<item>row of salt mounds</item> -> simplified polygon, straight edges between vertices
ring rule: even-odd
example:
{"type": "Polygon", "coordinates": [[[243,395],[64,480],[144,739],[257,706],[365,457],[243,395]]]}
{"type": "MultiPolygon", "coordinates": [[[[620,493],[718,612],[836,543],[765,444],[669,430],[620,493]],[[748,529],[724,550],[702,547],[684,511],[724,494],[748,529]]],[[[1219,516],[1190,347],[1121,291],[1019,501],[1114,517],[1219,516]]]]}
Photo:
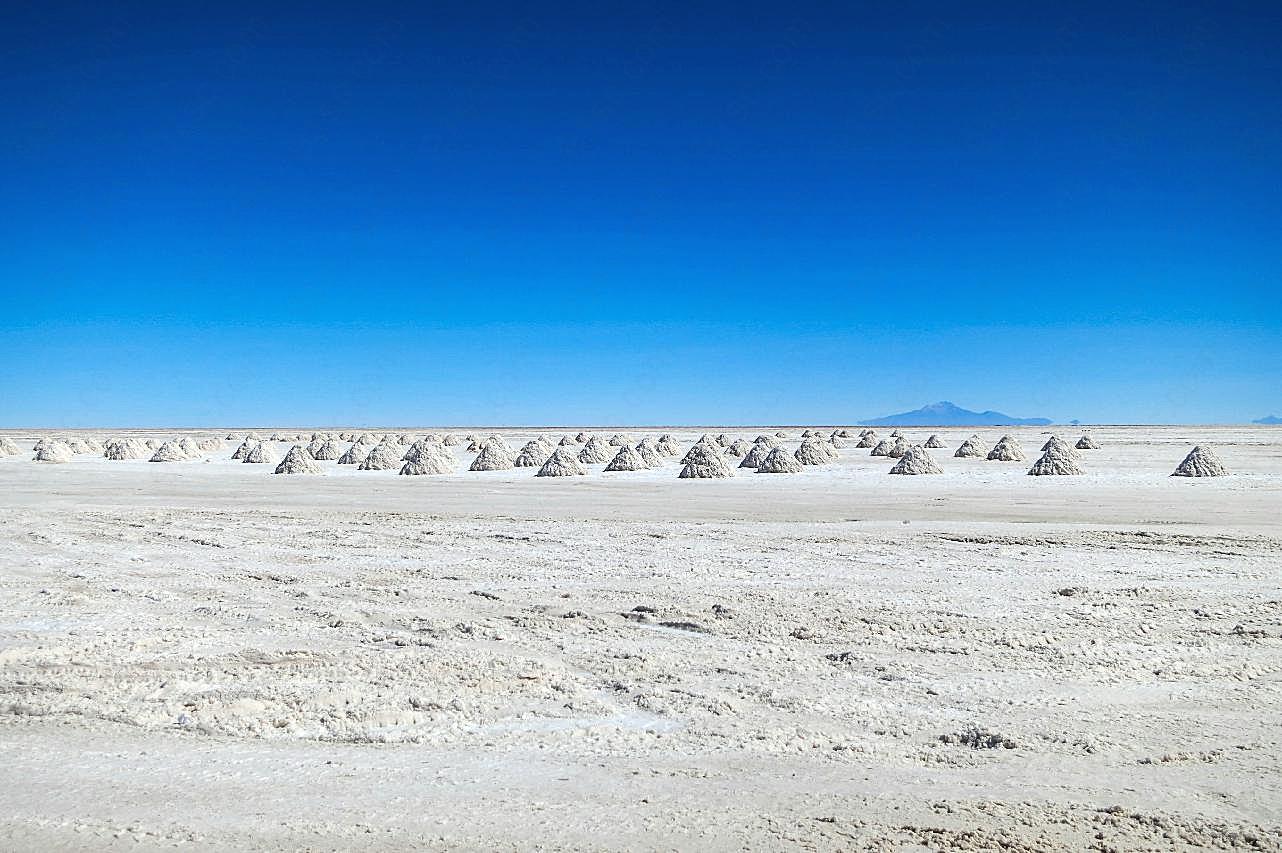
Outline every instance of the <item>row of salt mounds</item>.
{"type": "Polygon", "coordinates": [[[912,445],[899,458],[897,464],[890,470],[889,474],[904,475],[916,475],[943,474],[942,470],[937,464],[923,445],[912,445]]]}
{"type": "Polygon", "coordinates": [[[811,438],[803,441],[794,454],[795,459],[803,465],[825,465],[837,457],[836,452],[828,442],[811,438]]]}
{"type": "Polygon", "coordinates": [[[149,455],[149,450],[142,442],[135,438],[129,437],[122,439],[115,439],[107,441],[103,454],[106,459],[115,461],[143,459],[149,455]]]}
{"type": "Polygon", "coordinates": [[[19,446],[13,440],[6,436],[0,436],[0,456],[13,456],[20,455],[22,452],[19,446]]]}
{"type": "Polygon", "coordinates": [[[663,456],[654,440],[648,437],[639,441],[635,447],[635,449],[644,461],[647,467],[654,468],[662,466],[664,462],[663,456]]]}
{"type": "Polygon", "coordinates": [[[1214,477],[1225,476],[1228,472],[1210,447],[1195,446],[1170,476],[1193,477],[1214,477]]]}
{"type": "Polygon", "coordinates": [[[665,433],[660,436],[656,442],[656,446],[660,453],[666,456],[673,457],[679,455],[680,451],[675,439],[671,434],[665,433]]]}
{"type": "Polygon", "coordinates": [[[1085,473],[1078,464],[1074,454],[1069,451],[1065,443],[1060,441],[1056,444],[1048,443],[1047,447],[1040,458],[1029,469],[1028,474],[1034,476],[1057,475],[1081,475],[1085,473]]]}
{"type": "Polygon", "coordinates": [[[509,470],[514,468],[514,459],[511,450],[501,438],[491,437],[482,444],[477,455],[468,469],[474,472],[509,470]]]}
{"type": "Polygon", "coordinates": [[[66,463],[72,461],[74,454],[70,446],[58,440],[41,441],[32,461],[57,464],[66,463]]]}
{"type": "Polygon", "coordinates": [[[383,442],[370,449],[358,466],[358,470],[366,471],[371,470],[390,470],[399,469],[402,463],[399,443],[389,442],[383,442]]]}
{"type": "Polygon", "coordinates": [[[1004,435],[987,455],[987,459],[993,461],[1025,461],[1025,455],[1017,440],[1009,435],[1004,435]]]}
{"type": "Polygon", "coordinates": [[[978,434],[973,434],[963,442],[954,454],[955,458],[977,458],[986,456],[986,451],[978,434]]]}
{"type": "Polygon", "coordinates": [[[684,465],[678,477],[684,479],[719,478],[733,477],[733,472],[726,463],[724,458],[716,448],[701,441],[693,446],[684,458],[684,465]]]}
{"type": "Polygon", "coordinates": [[[295,444],[287,453],[284,459],[274,470],[273,474],[322,474],[322,469],[304,448],[299,445],[295,444]]]}
{"type": "Polygon", "coordinates": [[[405,462],[400,471],[400,475],[437,475],[453,473],[457,468],[457,461],[451,452],[446,449],[444,445],[433,442],[417,442],[405,456],[405,462]]]}
{"type": "Polygon", "coordinates": [[[1083,434],[1075,444],[1076,449],[1087,450],[1099,449],[1100,445],[1089,435],[1083,434]]]}
{"type": "Polygon", "coordinates": [[[875,431],[876,430],[868,429],[861,432],[859,439],[854,446],[859,449],[867,449],[877,446],[879,440],[875,431]]]}
{"type": "MultiPolygon", "coordinates": [[[[789,474],[798,473],[802,470],[803,465],[794,454],[789,454],[785,448],[781,447],[771,448],[757,467],[757,473],[763,473],[772,474],[785,473],[789,474]]],[[[754,445],[754,451],[761,445],[754,445]]]]}
{"type": "Polygon", "coordinates": [[[607,463],[612,458],[606,443],[594,435],[588,439],[578,454],[578,461],[587,464],[607,463]]]}
{"type": "Polygon", "coordinates": [[[923,445],[926,449],[940,449],[945,447],[944,443],[937,434],[932,434],[923,445]]]}
{"type": "Polygon", "coordinates": [[[638,452],[629,445],[625,444],[620,446],[617,453],[606,466],[604,472],[620,472],[646,470],[649,466],[638,452]]]}
{"type": "Polygon", "coordinates": [[[537,477],[548,477],[581,476],[587,473],[575,454],[564,446],[556,449],[543,464],[535,475],[537,477]]]}
{"type": "Polygon", "coordinates": [[[257,464],[274,464],[278,462],[279,458],[267,442],[259,442],[241,459],[242,463],[257,464]]]}

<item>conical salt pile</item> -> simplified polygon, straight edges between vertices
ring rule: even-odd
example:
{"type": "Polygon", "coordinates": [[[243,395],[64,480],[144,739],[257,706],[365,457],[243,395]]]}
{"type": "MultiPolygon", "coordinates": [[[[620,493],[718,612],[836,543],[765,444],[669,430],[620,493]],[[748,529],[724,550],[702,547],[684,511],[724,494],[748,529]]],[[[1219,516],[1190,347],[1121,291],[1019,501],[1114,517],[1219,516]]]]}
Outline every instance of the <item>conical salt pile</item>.
{"type": "Polygon", "coordinates": [[[986,453],[978,436],[972,435],[963,442],[953,455],[958,458],[967,458],[984,457],[986,453]]]}
{"type": "Polygon", "coordinates": [[[578,461],[587,464],[596,464],[608,462],[612,458],[607,444],[595,435],[590,437],[578,454],[578,461]]]}
{"type": "Polygon", "coordinates": [[[1080,455],[1066,442],[1056,436],[1052,436],[1043,447],[1043,452],[1051,451],[1053,450],[1062,455],[1074,459],[1080,459],[1080,455]]]}
{"type": "Polygon", "coordinates": [[[647,437],[639,441],[635,447],[637,452],[645,463],[647,467],[654,468],[662,466],[664,462],[663,456],[659,451],[655,442],[652,438],[647,437]]]}
{"type": "Polygon", "coordinates": [[[868,430],[863,434],[855,445],[856,448],[863,449],[875,447],[879,440],[874,430],[868,430]]]}
{"type": "Polygon", "coordinates": [[[781,439],[787,439],[788,437],[787,433],[781,430],[775,433],[775,437],[781,439]]]}
{"type": "Polygon", "coordinates": [[[698,478],[724,478],[733,476],[733,471],[729,468],[720,452],[707,444],[699,442],[686,454],[684,466],[679,474],[679,478],[685,479],[698,478]]]}
{"type": "Polygon", "coordinates": [[[844,440],[839,436],[834,433],[827,439],[826,443],[830,446],[836,449],[839,448],[843,448],[846,446],[844,440]]]}
{"type": "Polygon", "coordinates": [[[540,477],[585,476],[586,471],[573,452],[565,447],[558,447],[541,467],[535,476],[540,477]]]}
{"type": "Polygon", "coordinates": [[[526,444],[514,459],[514,467],[541,467],[552,454],[538,440],[532,440],[526,444]]]}
{"type": "Polygon", "coordinates": [[[932,434],[924,444],[924,447],[930,449],[937,449],[946,447],[944,443],[937,434],[932,434]]]}
{"type": "Polygon", "coordinates": [[[339,441],[333,438],[329,438],[322,442],[317,450],[311,451],[310,444],[308,449],[315,460],[322,461],[333,461],[338,459],[342,455],[343,451],[339,441]]]}
{"type": "Polygon", "coordinates": [[[615,472],[644,470],[648,467],[639,453],[630,446],[625,444],[619,448],[618,452],[605,468],[605,472],[615,472]]]}
{"type": "Polygon", "coordinates": [[[149,438],[143,441],[143,444],[148,450],[153,451],[158,448],[159,444],[155,439],[149,438]]]}
{"type": "Polygon", "coordinates": [[[826,450],[827,443],[821,440],[816,440],[812,438],[802,442],[800,446],[795,452],[794,457],[802,465],[823,465],[831,461],[830,452],[826,450]]]}
{"type": "Polygon", "coordinates": [[[238,438],[234,434],[228,433],[225,438],[225,440],[230,441],[234,441],[238,438]]]}
{"type": "Polygon", "coordinates": [[[284,459],[274,470],[273,474],[322,474],[322,469],[304,448],[296,444],[289,450],[284,459]]]}
{"type": "Polygon", "coordinates": [[[757,467],[757,473],[769,473],[773,474],[784,473],[799,473],[803,467],[802,463],[792,454],[788,453],[786,449],[781,447],[777,447],[770,450],[765,457],[757,467]]]}
{"type": "Polygon", "coordinates": [[[207,438],[197,441],[197,445],[201,451],[206,452],[217,451],[222,449],[222,441],[216,438],[207,438]]]}
{"type": "Polygon", "coordinates": [[[390,443],[381,443],[369,450],[365,457],[358,465],[358,470],[366,471],[371,470],[394,470],[399,468],[401,464],[399,449],[399,444],[388,442],[390,443]]]}
{"type": "Polygon", "coordinates": [[[195,459],[200,457],[202,453],[201,449],[191,437],[182,437],[176,442],[188,459],[195,459]]]}
{"type": "Polygon", "coordinates": [[[680,451],[678,446],[675,441],[674,437],[670,434],[662,434],[656,442],[659,452],[666,456],[673,457],[679,455],[680,451]]]}
{"type": "Polygon", "coordinates": [[[366,458],[375,445],[364,443],[358,440],[351,445],[345,452],[338,457],[337,463],[341,465],[360,465],[366,458]]]}
{"type": "Polygon", "coordinates": [[[1059,446],[1055,445],[1048,448],[1029,470],[1028,474],[1033,476],[1054,475],[1080,475],[1085,473],[1078,464],[1075,458],[1059,446]]]}
{"type": "Polygon", "coordinates": [[[451,433],[446,433],[442,439],[442,444],[447,447],[457,446],[460,442],[458,437],[451,433]]]}
{"type": "Polygon", "coordinates": [[[986,459],[994,461],[1025,461],[1025,456],[1018,442],[1012,436],[1004,435],[988,454],[986,459]]]}
{"type": "Polygon", "coordinates": [[[889,439],[883,439],[876,444],[871,451],[869,455],[876,457],[887,457],[894,445],[889,439]]]}
{"type": "Polygon", "coordinates": [[[761,442],[757,442],[749,450],[739,465],[740,468],[758,468],[764,461],[774,450],[784,448],[773,447],[761,442]]]}
{"type": "Polygon", "coordinates": [[[720,433],[715,439],[716,443],[723,448],[728,447],[733,443],[733,439],[725,433],[720,433]]]}
{"type": "Polygon", "coordinates": [[[415,445],[407,455],[405,462],[400,471],[400,475],[429,475],[450,474],[457,470],[457,461],[451,452],[446,449],[444,445],[433,442],[420,442],[415,445]]]}
{"type": "Polygon", "coordinates": [[[573,446],[577,444],[576,440],[571,436],[567,434],[562,437],[558,443],[558,446],[573,446]]]}
{"type": "Polygon", "coordinates": [[[630,446],[630,439],[626,436],[616,433],[609,439],[608,444],[613,447],[630,446]]]}
{"type": "MultiPolygon", "coordinates": [[[[327,440],[322,436],[314,434],[305,448],[308,454],[315,459],[317,454],[325,447],[327,440]]],[[[237,454],[243,448],[246,454],[252,447],[254,442],[247,437],[239,449],[238,447],[237,454]]],[[[238,458],[235,454],[232,459],[238,458]]],[[[240,458],[244,458],[242,453],[240,458]]]]}
{"type": "Polygon", "coordinates": [[[258,442],[242,460],[242,463],[257,464],[274,464],[278,462],[279,458],[269,444],[265,442],[258,442]]]}
{"type": "Polygon", "coordinates": [[[1210,447],[1195,446],[1173,473],[1172,476],[1193,477],[1213,477],[1224,476],[1228,473],[1210,447]]]}
{"type": "Polygon", "coordinates": [[[33,461],[49,463],[66,463],[72,461],[74,454],[69,446],[58,440],[49,440],[40,442],[39,448],[36,452],[33,461]]]}
{"type": "Polygon", "coordinates": [[[179,446],[177,442],[169,441],[161,445],[149,459],[150,462],[158,462],[163,463],[183,461],[189,458],[185,451],[179,446]]]}
{"type": "Polygon", "coordinates": [[[104,451],[104,457],[110,460],[130,460],[146,458],[150,453],[143,444],[133,437],[109,441],[104,451]]]}
{"type": "Polygon", "coordinates": [[[13,456],[21,454],[21,448],[7,436],[0,436],[0,456],[13,456]]]}
{"type": "Polygon", "coordinates": [[[906,449],[889,473],[900,475],[912,475],[943,474],[942,470],[930,455],[927,449],[920,445],[913,445],[906,449]]]}
{"type": "Polygon", "coordinates": [[[401,461],[407,461],[424,449],[429,442],[428,439],[419,439],[411,444],[405,451],[401,457],[401,461]]]}
{"type": "Polygon", "coordinates": [[[285,440],[282,435],[278,431],[270,436],[269,440],[275,442],[281,442],[285,440]]]}
{"type": "Polygon", "coordinates": [[[751,449],[752,445],[742,439],[738,439],[726,447],[727,454],[736,458],[741,458],[751,449]]]}
{"type": "Polygon", "coordinates": [[[1075,445],[1076,449],[1087,450],[1099,449],[1100,445],[1089,436],[1084,434],[1078,440],[1075,445]]]}
{"type": "Polygon", "coordinates": [[[715,444],[711,437],[704,435],[687,451],[680,461],[683,464],[687,463],[697,448],[701,448],[719,457],[722,456],[723,448],[715,444]]]}
{"type": "Polygon", "coordinates": [[[810,429],[808,428],[803,430],[800,437],[804,440],[812,437],[816,434],[810,429]]]}
{"type": "Polygon", "coordinates": [[[762,434],[764,435],[758,435],[754,440],[754,444],[760,445],[764,444],[767,448],[772,449],[781,445],[775,437],[762,434]]]}
{"type": "Polygon", "coordinates": [[[897,428],[890,433],[890,438],[898,438],[902,437],[902,434],[897,428]]]}
{"type": "Polygon", "coordinates": [[[513,457],[503,450],[503,443],[487,440],[468,469],[475,472],[503,470],[509,470],[515,467],[513,457]]]}
{"type": "Polygon", "coordinates": [[[580,431],[576,436],[575,439],[577,443],[582,444],[586,443],[589,439],[589,435],[585,432],[580,431]]]}
{"type": "Polygon", "coordinates": [[[75,455],[86,454],[92,452],[90,447],[86,441],[78,437],[68,437],[64,442],[72,451],[75,455]]]}
{"type": "Polygon", "coordinates": [[[896,440],[894,444],[887,452],[887,456],[893,458],[901,458],[906,453],[910,446],[904,437],[900,436],[896,440]]]}

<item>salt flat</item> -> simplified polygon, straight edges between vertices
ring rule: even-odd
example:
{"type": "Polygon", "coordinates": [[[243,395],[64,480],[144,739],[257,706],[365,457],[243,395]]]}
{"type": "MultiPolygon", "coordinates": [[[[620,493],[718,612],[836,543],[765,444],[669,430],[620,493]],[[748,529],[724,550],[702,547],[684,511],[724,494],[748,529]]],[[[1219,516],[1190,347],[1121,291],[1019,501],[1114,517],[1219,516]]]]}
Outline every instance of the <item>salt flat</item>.
{"type": "MultiPolygon", "coordinates": [[[[410,477],[323,462],[324,476],[270,476],[271,466],[231,462],[232,441],[198,461],[164,464],[80,456],[61,466],[0,458],[0,847],[11,849],[319,849],[524,848],[615,849],[872,848],[1059,849],[1282,848],[1282,428],[1094,427],[1080,477],[1026,477],[1047,429],[979,429],[988,444],[1010,431],[1030,454],[1023,464],[951,457],[971,429],[903,429],[913,441],[938,431],[940,476],[889,477],[892,461],[847,446],[836,463],[789,476],[745,473],[728,480],[678,481],[675,461],[656,470],[536,480],[531,469],[410,477]],[[1231,475],[1208,480],[1168,477],[1194,443],[1214,446],[1231,475]]],[[[709,429],[751,439],[765,428],[709,429]]],[[[26,450],[39,434],[7,432],[26,450]]],[[[700,433],[672,429],[684,449],[700,433]]],[[[515,447],[534,433],[503,430],[515,447]]]]}

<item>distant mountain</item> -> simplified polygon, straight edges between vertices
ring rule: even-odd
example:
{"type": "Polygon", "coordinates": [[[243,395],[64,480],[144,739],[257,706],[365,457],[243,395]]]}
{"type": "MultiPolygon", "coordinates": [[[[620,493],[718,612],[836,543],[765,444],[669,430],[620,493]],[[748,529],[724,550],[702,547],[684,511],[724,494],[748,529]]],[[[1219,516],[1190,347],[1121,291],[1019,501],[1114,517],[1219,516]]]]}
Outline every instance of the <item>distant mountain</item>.
{"type": "Polygon", "coordinates": [[[1275,415],[1270,415],[1252,421],[1253,424],[1264,425],[1282,425],[1282,418],[1275,415]]]}
{"type": "Polygon", "coordinates": [[[872,426],[1038,426],[1052,424],[1051,420],[1044,418],[1018,418],[994,411],[974,412],[959,407],[950,402],[942,401],[921,408],[917,410],[864,421],[863,423],[872,426]]]}

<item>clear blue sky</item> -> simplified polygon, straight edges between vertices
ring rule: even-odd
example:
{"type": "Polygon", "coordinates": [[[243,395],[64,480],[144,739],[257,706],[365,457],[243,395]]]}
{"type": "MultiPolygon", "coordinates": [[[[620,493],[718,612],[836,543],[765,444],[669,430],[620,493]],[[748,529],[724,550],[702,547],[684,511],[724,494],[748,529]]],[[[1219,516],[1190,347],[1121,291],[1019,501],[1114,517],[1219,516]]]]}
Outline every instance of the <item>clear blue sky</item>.
{"type": "Polygon", "coordinates": [[[1282,23],[1276,3],[1028,4],[903,3],[429,4],[49,3],[6,4],[0,18],[0,425],[846,422],[943,400],[1020,415],[1113,422],[1243,421],[1282,409],[1282,23]]]}

